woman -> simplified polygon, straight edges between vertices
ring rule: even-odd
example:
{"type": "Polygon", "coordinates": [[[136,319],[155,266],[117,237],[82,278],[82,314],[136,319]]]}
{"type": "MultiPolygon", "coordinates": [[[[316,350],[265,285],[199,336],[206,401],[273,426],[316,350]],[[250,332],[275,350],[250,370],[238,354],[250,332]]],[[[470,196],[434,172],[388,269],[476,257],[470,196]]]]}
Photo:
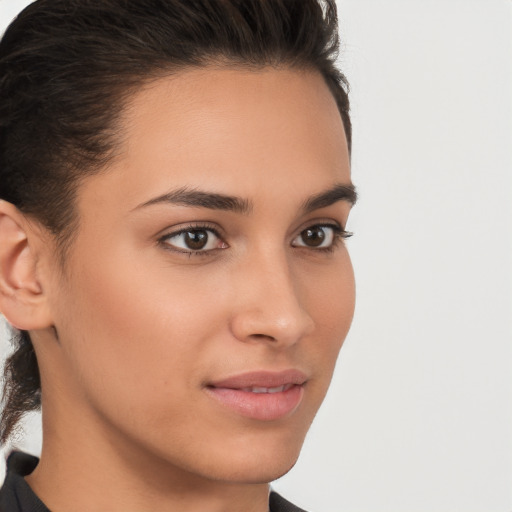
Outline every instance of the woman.
{"type": "Polygon", "coordinates": [[[17,452],[11,455],[0,501],[2,511],[129,511],[177,510],[274,512],[300,510],[269,490],[268,484],[294,466],[307,431],[327,391],[338,353],[351,323],[354,304],[353,272],[344,242],[346,221],[357,194],[350,180],[350,123],[345,79],[334,65],[338,43],[335,1],[190,0],[39,0],[27,8],[9,27],[0,45],[0,309],[16,334],[16,350],[5,366],[6,383],[0,435],[5,443],[22,413],[43,406],[43,445],[40,459],[17,452]]]}

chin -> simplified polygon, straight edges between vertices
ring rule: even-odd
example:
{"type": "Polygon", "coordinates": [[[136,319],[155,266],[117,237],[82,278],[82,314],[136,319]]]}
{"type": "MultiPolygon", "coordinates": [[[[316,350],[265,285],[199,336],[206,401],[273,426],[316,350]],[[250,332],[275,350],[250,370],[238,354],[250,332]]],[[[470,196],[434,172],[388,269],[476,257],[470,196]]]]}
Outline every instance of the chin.
{"type": "Polygon", "coordinates": [[[219,471],[219,468],[216,468],[216,476],[215,480],[219,480],[232,483],[247,484],[264,484],[269,483],[285,475],[293,468],[297,461],[298,457],[296,457],[291,460],[273,460],[270,464],[267,460],[237,468],[226,468],[226,471],[219,471]]]}
{"type": "Polygon", "coordinates": [[[211,475],[215,475],[214,479],[237,483],[258,484],[271,482],[281,477],[290,471],[297,462],[303,442],[290,444],[268,445],[262,443],[255,448],[254,444],[245,450],[241,447],[235,451],[228,451],[222,459],[216,458],[205,471],[211,475]]]}
{"type": "Polygon", "coordinates": [[[257,483],[269,483],[278,479],[287,474],[295,465],[297,461],[298,457],[291,462],[286,465],[281,465],[281,467],[272,468],[272,472],[267,469],[263,474],[257,476],[260,477],[246,482],[254,484],[257,483]]]}
{"type": "Polygon", "coordinates": [[[302,437],[290,435],[287,440],[281,436],[270,439],[268,435],[261,437],[250,436],[243,440],[239,439],[221,440],[204,444],[200,447],[188,445],[182,453],[176,453],[173,446],[169,446],[169,450],[165,450],[165,443],[160,444],[156,452],[164,467],[198,477],[203,480],[237,484],[265,484],[273,481],[284,475],[293,468],[299,457],[303,441],[302,437]]]}

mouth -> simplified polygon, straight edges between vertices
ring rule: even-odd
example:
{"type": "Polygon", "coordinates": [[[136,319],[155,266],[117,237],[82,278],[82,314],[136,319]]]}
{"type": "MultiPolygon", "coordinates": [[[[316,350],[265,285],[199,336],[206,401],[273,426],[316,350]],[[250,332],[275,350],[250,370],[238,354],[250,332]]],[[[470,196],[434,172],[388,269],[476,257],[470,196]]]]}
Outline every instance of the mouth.
{"type": "Polygon", "coordinates": [[[270,388],[266,387],[250,387],[242,388],[241,391],[249,392],[259,394],[267,393],[270,394],[283,392],[289,389],[295,385],[293,384],[286,384],[284,385],[270,388]]]}
{"type": "Polygon", "coordinates": [[[290,416],[299,407],[304,395],[304,387],[307,381],[307,376],[299,370],[287,370],[282,372],[254,372],[242,374],[208,384],[205,388],[206,393],[224,408],[236,414],[259,421],[273,421],[290,416]]]}

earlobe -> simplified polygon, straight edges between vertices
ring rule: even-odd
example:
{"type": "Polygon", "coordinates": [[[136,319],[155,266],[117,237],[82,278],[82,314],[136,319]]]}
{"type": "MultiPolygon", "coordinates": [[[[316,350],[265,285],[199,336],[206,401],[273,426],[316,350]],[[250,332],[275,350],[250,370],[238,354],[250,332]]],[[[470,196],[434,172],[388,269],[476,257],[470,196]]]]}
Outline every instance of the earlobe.
{"type": "Polygon", "coordinates": [[[37,274],[37,255],[35,249],[35,235],[24,215],[13,205],[0,199],[0,310],[10,324],[19,329],[26,330],[32,330],[45,328],[51,325],[46,297],[37,274]]]}

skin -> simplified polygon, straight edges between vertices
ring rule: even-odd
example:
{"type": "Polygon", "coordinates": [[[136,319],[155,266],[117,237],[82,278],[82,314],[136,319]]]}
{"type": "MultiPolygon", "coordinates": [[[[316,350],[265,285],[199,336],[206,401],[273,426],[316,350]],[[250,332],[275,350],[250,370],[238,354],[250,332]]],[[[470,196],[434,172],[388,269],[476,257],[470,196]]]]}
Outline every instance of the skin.
{"type": "MultiPolygon", "coordinates": [[[[151,83],[132,97],[121,122],[119,154],[109,168],[81,183],[76,201],[81,224],[62,271],[51,238],[42,228],[4,207],[0,232],[19,229],[28,240],[9,271],[18,273],[18,288],[37,295],[32,324],[15,311],[9,319],[20,328],[30,328],[41,371],[44,439],[40,464],[26,480],[52,511],[122,510],[128,512],[191,510],[264,512],[268,510],[268,483],[287,472],[297,460],[305,435],[327,391],[339,351],[352,321],[355,294],[353,272],[344,240],[337,238],[330,252],[305,245],[301,233],[311,226],[330,224],[345,226],[352,204],[345,200],[304,213],[304,201],[339,184],[350,185],[350,169],[346,138],[334,98],[318,73],[272,68],[257,71],[213,67],[186,71],[151,83]],[[296,368],[308,375],[300,405],[283,418],[266,422],[244,417],[210,398],[204,384],[254,370],[278,371],[296,368]],[[162,202],[141,206],[155,198],[184,187],[242,198],[250,207],[245,213],[162,202]],[[190,254],[177,230],[204,224],[220,233],[218,239],[209,231],[209,246],[200,254],[190,254]]],[[[321,229],[328,238],[332,233],[329,227],[321,229]]]]}

